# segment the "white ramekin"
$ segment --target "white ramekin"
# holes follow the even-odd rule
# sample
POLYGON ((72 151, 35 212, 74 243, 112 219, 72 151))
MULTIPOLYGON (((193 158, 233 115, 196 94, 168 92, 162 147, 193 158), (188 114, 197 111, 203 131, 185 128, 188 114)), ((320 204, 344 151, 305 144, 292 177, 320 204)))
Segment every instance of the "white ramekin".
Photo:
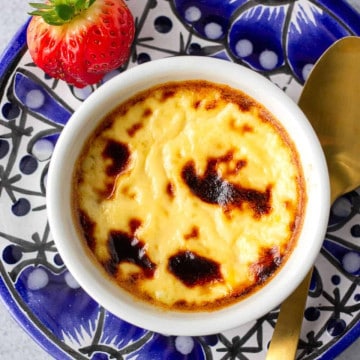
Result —
POLYGON ((283 91, 259 74, 242 66, 223 60, 206 57, 185 56, 167 58, 143 64, 128 70, 108 81, 85 100, 66 125, 56 145, 50 164, 47 183, 47 210, 51 231, 58 250, 66 266, 85 291, 105 308, 122 319, 140 327, 165 334, 194 336, 218 333, 241 325, 262 316, 280 304, 300 283, 312 266, 320 250, 327 226, 329 210, 329 183, 326 162, 319 142, 310 124, 300 109, 283 91), (293 140, 300 155, 306 181, 308 200, 303 227, 295 249, 277 275, 257 292, 233 305, 214 312, 194 312, 190 313, 164 310, 137 300, 104 276, 102 270, 90 259, 74 225, 71 208, 71 188, 73 167, 84 142, 105 115, 126 99, 140 91, 160 83, 189 79, 202 79, 225 84, 243 91, 264 105, 284 126, 293 140))

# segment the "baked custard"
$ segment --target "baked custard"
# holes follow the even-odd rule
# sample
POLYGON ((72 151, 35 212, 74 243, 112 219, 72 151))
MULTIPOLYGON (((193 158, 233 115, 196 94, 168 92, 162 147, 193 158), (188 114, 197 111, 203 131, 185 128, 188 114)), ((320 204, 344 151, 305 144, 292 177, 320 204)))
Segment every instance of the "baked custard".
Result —
POLYGON ((272 277, 286 260, 294 247, 301 230, 306 203, 306 188, 298 153, 287 132, 268 110, 246 94, 225 85, 198 80, 167 83, 153 87, 130 98, 105 117, 96 130, 87 141, 76 164, 73 179, 73 209, 79 232, 96 260, 116 283, 136 297, 164 308, 191 311, 214 310, 236 302, 257 290, 272 277))

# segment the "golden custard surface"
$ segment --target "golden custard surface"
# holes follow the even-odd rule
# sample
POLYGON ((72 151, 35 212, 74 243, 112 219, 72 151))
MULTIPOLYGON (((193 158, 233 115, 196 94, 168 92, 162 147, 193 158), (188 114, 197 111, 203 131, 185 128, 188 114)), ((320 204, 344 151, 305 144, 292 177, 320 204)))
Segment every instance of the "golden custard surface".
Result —
POLYGON ((74 214, 79 223, 79 229, 97 260, 116 281, 135 296, 163 307, 190 310, 210 310, 229 304, 254 291, 273 275, 292 250, 302 224, 305 194, 303 176, 296 149, 285 131, 269 112, 247 95, 223 85, 196 80, 164 84, 141 93, 122 104, 106 118, 87 142, 77 163, 74 175, 74 214))

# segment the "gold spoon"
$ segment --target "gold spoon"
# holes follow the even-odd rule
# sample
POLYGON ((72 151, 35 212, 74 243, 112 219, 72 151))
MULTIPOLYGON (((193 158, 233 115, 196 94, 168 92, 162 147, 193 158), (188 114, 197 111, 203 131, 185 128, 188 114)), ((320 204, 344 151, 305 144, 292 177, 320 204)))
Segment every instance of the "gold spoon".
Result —
MULTIPOLYGON (((352 190, 360 185, 360 163, 359 159, 360 147, 360 37, 346 37, 336 42, 327 50, 314 67, 305 85, 298 104, 312 124, 319 138, 325 154, 329 171, 331 191, 331 202, 335 201, 338 196, 352 190)), ((311 270, 298 288, 282 304, 274 332, 266 358, 268 360, 289 360, 295 358, 312 271, 311 270)))

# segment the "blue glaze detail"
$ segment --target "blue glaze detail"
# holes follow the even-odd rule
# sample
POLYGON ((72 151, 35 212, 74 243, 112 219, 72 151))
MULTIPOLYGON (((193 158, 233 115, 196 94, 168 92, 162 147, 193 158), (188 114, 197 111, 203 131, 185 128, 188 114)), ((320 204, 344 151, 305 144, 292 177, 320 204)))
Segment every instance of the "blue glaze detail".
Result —
POLYGON ((29 175, 35 172, 38 166, 38 162, 33 156, 29 155, 26 155, 21 159, 19 167, 21 172, 24 174, 29 175))
POLYGON ((9 142, 0 138, 0 159, 5 157, 9 152, 10 148, 9 142))
POLYGON ((10 264, 15 264, 20 261, 23 255, 22 251, 20 247, 15 245, 8 245, 3 251, 2 257, 5 263, 10 264))
POLYGON ((72 113, 69 109, 64 107, 53 95, 51 92, 40 83, 34 81, 34 79, 19 72, 15 74, 14 83, 14 93, 21 106, 26 107, 31 111, 53 121, 58 124, 64 125, 68 120, 72 114, 72 113))
POLYGON ((282 40, 282 33, 285 23, 287 6, 269 7, 260 4, 254 6, 239 14, 232 23, 230 29, 228 36, 228 42, 230 51, 233 57, 242 61, 253 69, 260 71, 277 69, 284 64, 284 56, 282 40), (245 45, 241 46, 242 42, 245 45))
POLYGON ((31 208, 30 202, 26 199, 24 198, 20 198, 12 205, 11 209, 13 214, 20 217, 20 216, 24 216, 28 214, 30 212, 31 208))

